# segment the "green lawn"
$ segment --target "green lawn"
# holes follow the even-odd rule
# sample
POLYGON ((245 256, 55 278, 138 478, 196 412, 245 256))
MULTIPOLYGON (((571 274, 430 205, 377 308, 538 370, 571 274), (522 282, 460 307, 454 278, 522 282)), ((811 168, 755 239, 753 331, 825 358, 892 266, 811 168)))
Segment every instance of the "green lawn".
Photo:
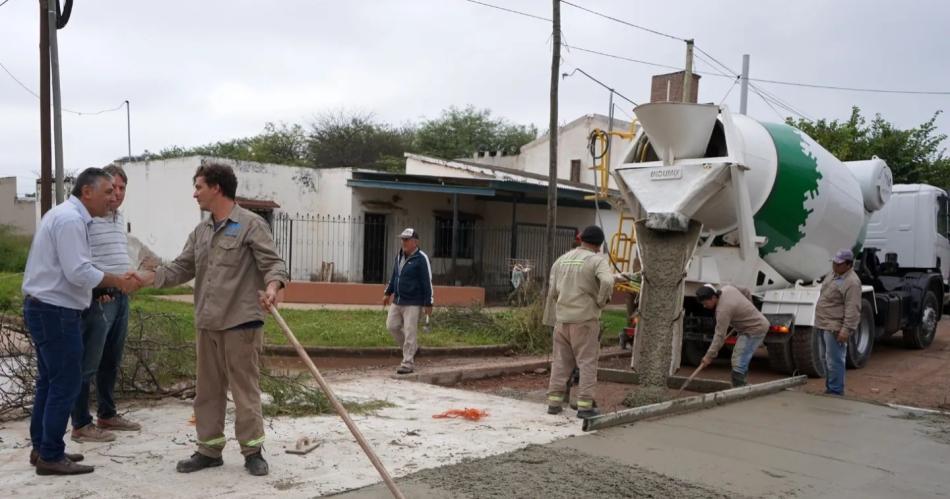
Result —
MULTIPOLYGON (((394 342, 385 327, 386 312, 382 310, 293 310, 285 309, 280 312, 301 343, 310 346, 376 347, 393 346, 394 342)), ((496 314, 470 309, 436 309, 431 324, 431 332, 427 334, 420 329, 419 345, 433 347, 456 346, 469 346, 511 343, 518 311, 508 311, 496 314)), ((180 337, 188 341, 194 338, 193 305, 162 300, 149 291, 144 290, 133 297, 131 304, 132 322, 136 323, 136 314, 146 317, 161 314, 168 316, 180 331, 180 337)), ((0 307, 19 309, 22 274, 0 273, 0 307)), ((615 344, 617 332, 627 323, 623 311, 604 311, 603 318, 606 330, 602 340, 605 345, 615 344)), ((268 317, 265 323, 266 342, 270 344, 288 344, 274 320, 268 317)), ((191 291, 187 288, 176 288, 176 294, 186 294, 191 291)))

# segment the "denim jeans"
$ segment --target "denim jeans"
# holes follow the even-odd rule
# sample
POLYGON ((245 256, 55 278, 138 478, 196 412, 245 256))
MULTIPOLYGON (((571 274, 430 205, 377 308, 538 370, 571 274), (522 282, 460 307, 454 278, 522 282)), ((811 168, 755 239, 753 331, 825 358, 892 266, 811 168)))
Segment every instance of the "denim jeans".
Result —
POLYGON ((837 339, 838 333, 819 329, 818 331, 821 335, 821 340, 824 344, 825 350, 826 380, 826 393, 838 395, 844 395, 845 372, 846 368, 847 342, 839 343, 837 339))
POLYGON ((44 461, 55 462, 63 458, 65 448, 64 437, 70 412, 73 407, 79 391, 83 350, 81 331, 81 311, 47 304, 31 298, 26 298, 24 304, 24 318, 37 354, 38 371, 30 429, 32 445, 44 461))
POLYGON ((82 368, 82 384, 72 412, 72 426, 77 429, 93 423, 89 408, 90 382, 95 378, 96 386, 97 414, 102 420, 116 416, 116 408, 114 400, 114 389, 122 359, 127 332, 128 318, 128 295, 120 294, 112 302, 100 303, 95 299, 82 316, 82 334, 84 349, 82 368))
POLYGON ((733 349, 732 362, 732 371, 743 375, 747 373, 751 360, 756 350, 762 345, 766 335, 752 336, 745 334, 739 334, 735 345, 733 349))

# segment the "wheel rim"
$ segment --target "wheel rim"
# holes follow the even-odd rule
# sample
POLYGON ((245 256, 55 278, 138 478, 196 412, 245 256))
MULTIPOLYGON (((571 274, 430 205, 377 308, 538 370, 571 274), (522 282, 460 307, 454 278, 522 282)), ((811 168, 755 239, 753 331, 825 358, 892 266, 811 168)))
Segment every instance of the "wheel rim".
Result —
POLYGON ((922 339, 929 342, 935 335, 937 324, 937 312, 931 303, 928 303, 924 311, 922 318, 921 327, 923 332, 922 339))
POLYGON ((856 355, 863 358, 867 353, 871 340, 871 329, 870 324, 862 320, 856 334, 852 337, 851 345, 856 355))

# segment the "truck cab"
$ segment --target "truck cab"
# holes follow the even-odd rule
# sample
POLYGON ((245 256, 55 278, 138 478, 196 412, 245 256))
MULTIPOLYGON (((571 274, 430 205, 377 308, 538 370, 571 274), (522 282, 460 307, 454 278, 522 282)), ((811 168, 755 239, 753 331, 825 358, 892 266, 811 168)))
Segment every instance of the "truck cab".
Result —
POLYGON ((883 208, 872 215, 868 224, 864 247, 879 248, 879 255, 895 254, 901 267, 907 269, 940 271, 944 286, 944 306, 950 298, 950 248, 950 214, 948 193, 942 189, 927 184, 898 184, 893 186, 891 199, 883 208))

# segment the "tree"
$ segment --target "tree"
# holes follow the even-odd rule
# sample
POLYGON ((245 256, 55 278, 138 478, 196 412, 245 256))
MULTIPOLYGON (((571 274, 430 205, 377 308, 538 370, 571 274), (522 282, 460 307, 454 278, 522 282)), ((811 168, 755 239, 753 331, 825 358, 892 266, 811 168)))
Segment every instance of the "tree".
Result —
POLYGON ((527 126, 513 124, 504 119, 492 119, 490 110, 486 109, 478 110, 472 106, 461 109, 453 106, 443 111, 439 118, 425 121, 418 128, 415 135, 415 149, 421 153, 447 159, 469 157, 479 151, 502 151, 508 154, 517 154, 521 146, 537 138, 537 129, 532 125, 527 126))
POLYGON ((290 125, 283 123, 279 125, 267 122, 261 135, 218 142, 201 146, 186 148, 175 146, 161 150, 157 155, 150 157, 154 159, 164 159, 197 155, 223 157, 229 159, 302 166, 306 165, 306 137, 302 127, 296 124, 290 125))
POLYGON ((311 124, 311 129, 307 139, 307 162, 316 167, 353 167, 377 169, 392 171, 402 171, 404 167, 403 153, 411 149, 414 131, 410 124, 399 128, 375 121, 373 114, 350 113, 340 112, 320 114, 311 124))
POLYGON ((938 133, 935 122, 941 111, 937 111, 929 120, 916 127, 902 130, 885 120, 878 113, 868 125, 858 107, 854 107, 848 120, 841 122, 837 120, 828 121, 824 119, 812 122, 804 119, 795 120, 788 118, 787 123, 798 128, 810 136, 842 161, 868 159, 874 156, 884 159, 893 172, 895 183, 927 183, 944 188, 950 187, 950 159, 941 145, 948 135, 938 133))

